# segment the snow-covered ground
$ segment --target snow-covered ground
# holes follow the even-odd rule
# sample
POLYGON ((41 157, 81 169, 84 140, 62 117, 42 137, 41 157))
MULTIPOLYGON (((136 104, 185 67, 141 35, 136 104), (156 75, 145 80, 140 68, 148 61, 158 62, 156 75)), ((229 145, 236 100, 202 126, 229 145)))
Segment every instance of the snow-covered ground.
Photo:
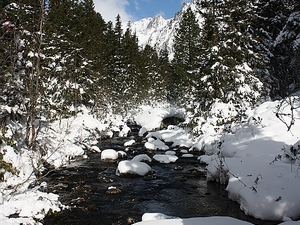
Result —
MULTIPOLYGON (((287 127, 276 115, 277 106, 280 102, 265 102, 256 108, 247 112, 249 116, 242 124, 234 124, 226 127, 227 132, 213 132, 213 125, 210 121, 198 128, 202 130, 202 136, 194 137, 188 129, 170 125, 166 130, 151 132, 152 129, 159 128, 161 120, 169 116, 185 117, 185 111, 170 107, 150 108, 132 116, 142 127, 143 134, 148 129, 146 146, 150 149, 159 149, 166 152, 154 155, 153 159, 163 163, 176 162, 177 156, 163 143, 172 141, 174 146, 182 147, 192 150, 205 151, 206 155, 199 157, 199 163, 207 163, 208 180, 213 180, 227 184, 228 196, 239 203, 243 211, 247 214, 260 219, 282 221, 284 225, 299 224, 299 221, 292 221, 300 218, 300 161, 299 157, 300 115, 300 108, 294 107, 293 114, 295 120, 289 132, 287 127)), ((11 146, 1 144, 1 152, 5 161, 14 165, 19 172, 14 174, 8 172, 4 174, 4 181, 0 183, 0 224, 36 224, 35 219, 41 219, 50 209, 59 211, 64 207, 59 203, 57 195, 41 192, 47 183, 32 187, 28 185, 37 178, 33 169, 38 167, 40 161, 44 160, 56 167, 64 165, 78 157, 86 157, 86 151, 103 151, 102 157, 106 159, 125 156, 125 152, 118 152, 96 148, 97 140, 103 135, 112 135, 112 131, 120 130, 120 135, 125 135, 128 131, 125 120, 117 116, 110 117, 105 123, 90 115, 87 109, 73 118, 54 122, 41 131, 39 139, 47 148, 47 152, 43 156, 24 150, 16 153, 11 146), (10 218, 11 215, 18 215, 19 218, 10 218), (119 129, 122 124, 123 130, 119 129)), ((137 224, 170 224, 174 225, 215 224, 249 224, 249 223, 226 217, 192 218, 188 219, 172 218, 159 214, 145 214, 142 221, 137 224)), ((146 155, 139 155, 134 159, 121 161, 116 169, 120 174, 127 173, 145 174, 152 169, 146 162, 153 160, 146 155)), ((290 122, 290 107, 286 107, 283 116, 288 125, 290 122)), ((181 157, 191 157, 191 152, 185 151, 181 157)), ((134 141, 123 143, 127 146, 133 145, 134 141)), ((8 128, 7 136, 11 135, 8 128)))
MULTIPOLYGON (((196 218, 192 218, 184 219, 171 217, 160 213, 145 213, 142 218, 142 222, 136 223, 136 225, 209 225, 251 225, 251 223, 244 221, 243 221, 228 217, 210 217, 196 218)), ((287 222, 280 223, 280 225, 295 225, 300 223, 300 222, 291 221, 287 222)))

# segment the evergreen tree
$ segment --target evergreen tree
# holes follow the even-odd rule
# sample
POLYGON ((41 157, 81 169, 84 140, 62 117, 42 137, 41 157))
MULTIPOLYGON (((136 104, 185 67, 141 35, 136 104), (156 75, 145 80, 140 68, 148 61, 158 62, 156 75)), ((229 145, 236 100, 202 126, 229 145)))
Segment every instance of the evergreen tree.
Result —
POLYGON ((164 92, 162 94, 161 99, 158 99, 158 101, 166 101, 172 103, 174 103, 175 95, 174 90, 176 89, 175 87, 175 83, 173 82, 172 75, 174 74, 172 69, 172 65, 169 59, 169 54, 167 48, 167 46, 165 46, 161 52, 159 54, 159 60, 158 64, 159 68, 159 72, 161 75, 162 79, 162 83, 161 85, 164 92))
POLYGON ((264 54, 267 67, 269 74, 264 80, 267 86, 270 90, 270 94, 272 98, 280 98, 289 95, 293 88, 299 87, 299 74, 294 63, 294 58, 297 58, 297 48, 294 48, 294 41, 296 41, 299 33, 297 18, 297 14, 300 10, 300 6, 299 1, 293 0, 287 1, 279 0, 281 1, 267 0, 260 0, 256 2, 257 8, 257 13, 259 17, 257 24, 252 25, 260 36, 261 41, 260 50, 264 54))
POLYGON ((52 99, 56 106, 66 112, 68 107, 73 106, 77 106, 81 104, 94 108, 97 106, 102 105, 104 100, 100 97, 99 92, 104 92, 98 87, 104 83, 102 78, 99 74, 104 74, 104 53, 103 55, 104 35, 106 25, 100 14, 95 12, 93 1, 88 0, 79 2, 67 0, 50 0, 49 5, 49 10, 47 24, 47 35, 52 41, 49 40, 51 48, 48 48, 48 53, 50 56, 54 52, 58 52, 59 57, 49 59, 53 61, 48 65, 53 65, 54 69, 52 74, 49 79, 55 79, 55 88, 49 89, 49 94, 53 99, 52 99), (65 15, 69 15, 69 17, 64 19, 65 15))
POLYGON ((136 35, 132 33, 129 25, 122 38, 121 47, 122 51, 121 53, 122 73, 119 77, 123 80, 120 81, 122 88, 119 90, 123 90, 123 96, 119 96, 122 98, 125 98, 130 105, 135 102, 138 103, 142 97, 143 93, 146 90, 141 90, 140 81, 141 76, 140 69, 140 54, 139 50, 138 41, 136 35))
POLYGON ((193 11, 189 7, 183 15, 178 28, 176 29, 176 33, 174 43, 174 55, 173 64, 181 67, 184 71, 196 69, 198 68, 200 50, 201 46, 200 32, 201 32, 198 21, 193 11))
POLYGON ((174 75, 173 77, 177 87, 174 91, 178 95, 177 100, 181 99, 181 100, 185 101, 182 98, 187 90, 192 89, 195 81, 197 79, 194 72, 199 68, 199 64, 201 45, 200 32, 201 32, 198 21, 193 11, 189 7, 184 13, 180 22, 179 26, 176 30, 176 34, 174 40, 174 58, 172 63, 174 68, 174 75))
POLYGON ((243 0, 227 1, 229 0, 204 0, 199 2, 200 6, 201 12, 205 20, 202 35, 203 50, 201 56, 200 78, 199 88, 201 91, 198 98, 201 104, 201 109, 207 111, 211 105, 218 99, 225 103, 232 102, 238 108, 245 103, 250 105, 256 101, 258 88, 255 84, 258 82, 249 66, 255 65, 255 61, 260 60, 259 55, 255 54, 253 50, 255 41, 248 31, 252 18, 253 6, 249 1, 243 0))
POLYGON ((146 45, 141 53, 140 66, 141 64, 141 73, 139 81, 140 94, 141 93, 144 99, 150 98, 156 100, 161 99, 162 96, 164 91, 161 82, 162 84, 162 78, 159 69, 159 60, 158 56, 157 51, 150 46, 151 45, 146 45))

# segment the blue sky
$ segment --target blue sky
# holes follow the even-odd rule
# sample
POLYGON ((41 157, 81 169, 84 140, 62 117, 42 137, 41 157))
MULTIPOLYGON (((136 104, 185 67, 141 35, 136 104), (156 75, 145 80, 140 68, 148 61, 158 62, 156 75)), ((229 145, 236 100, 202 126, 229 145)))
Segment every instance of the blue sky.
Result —
POLYGON ((152 17, 158 14, 162 15, 166 19, 170 18, 174 16, 176 12, 180 11, 182 3, 190 0, 94 0, 95 8, 102 16, 106 21, 115 21, 115 17, 119 14, 123 22, 140 20, 140 19, 148 17, 152 17))
POLYGON ((158 14, 162 15, 164 18, 168 19, 174 16, 174 14, 180 10, 183 2, 182 0, 130 0, 131 4, 128 7, 128 11, 132 12, 134 16, 138 18, 139 19, 147 17, 152 17, 158 14))

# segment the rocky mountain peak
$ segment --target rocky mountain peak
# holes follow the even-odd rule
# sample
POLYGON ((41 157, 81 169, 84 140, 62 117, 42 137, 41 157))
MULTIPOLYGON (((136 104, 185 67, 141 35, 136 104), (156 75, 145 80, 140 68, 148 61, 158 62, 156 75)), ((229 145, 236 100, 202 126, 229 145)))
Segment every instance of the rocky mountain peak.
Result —
POLYGON ((197 4, 197 0, 192 0, 194 1, 183 3, 180 11, 175 14, 173 18, 169 19, 165 19, 159 14, 152 18, 145 18, 135 22, 132 22, 131 25, 132 32, 136 34, 139 41, 139 45, 144 48, 147 44, 153 47, 160 53, 162 50, 167 49, 171 60, 173 57, 173 44, 176 28, 178 27, 184 13, 189 7, 195 12, 200 23, 202 21, 197 4))

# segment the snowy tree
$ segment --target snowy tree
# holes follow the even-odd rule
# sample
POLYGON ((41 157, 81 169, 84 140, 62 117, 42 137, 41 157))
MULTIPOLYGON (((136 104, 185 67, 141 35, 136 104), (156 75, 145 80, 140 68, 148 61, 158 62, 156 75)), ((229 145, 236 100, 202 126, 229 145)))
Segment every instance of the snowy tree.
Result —
POLYGON ((177 87, 174 91, 178 95, 177 100, 182 99, 185 92, 193 87, 195 83, 197 78, 194 71, 198 69, 199 65, 201 49, 201 40, 199 23, 193 11, 189 7, 183 14, 179 26, 176 30, 176 34, 174 38, 174 58, 172 62, 174 70, 174 74, 173 77, 177 87))
POLYGON ((257 84, 261 83, 255 77, 251 66, 256 63, 253 62, 261 59, 253 50, 255 41, 250 34, 248 30, 251 23, 251 17, 253 10, 253 6, 250 1, 239 0, 235 1, 219 0, 204 0, 199 2, 201 13, 205 20, 202 33, 202 40, 203 47, 200 62, 200 77, 198 98, 200 103, 200 108, 205 111, 208 111, 212 104, 217 100, 226 103, 233 103, 237 109, 242 107, 244 103, 252 105, 256 101, 259 94, 257 84))
POLYGON ((183 70, 187 71, 188 70, 193 70, 198 68, 199 60, 199 55, 201 47, 200 30, 199 24, 193 11, 189 7, 184 13, 177 29, 176 28, 176 33, 174 43, 174 55, 173 64, 177 66, 181 66, 183 70))
POLYGON ((253 25, 261 40, 260 50, 265 56, 265 60, 269 75, 264 81, 266 85, 270 90, 270 96, 273 98, 280 98, 286 96, 295 88, 300 85, 298 80, 299 74, 296 64, 293 62, 297 61, 297 49, 294 44, 297 43, 297 37, 299 34, 299 29, 297 25, 297 13, 300 9, 299 1, 293 0, 286 1, 284 0, 260 0, 256 2, 258 19, 256 24, 253 25))
POLYGON ((29 148, 35 149, 35 141, 39 128, 40 124, 36 124, 36 119, 41 116, 40 107, 40 102, 42 90, 41 86, 43 74, 41 68, 42 61, 44 57, 42 53, 43 31, 45 11, 45 5, 44 1, 26 1, 24 0, 17 3, 11 3, 6 5, 2 2, 2 10, 4 14, 2 30, 3 46, 1 46, 5 56, 2 62, 4 77, 4 85, 8 87, 1 92, 3 103, 14 108, 13 112, 18 111, 26 122, 26 127, 25 142, 29 148))

